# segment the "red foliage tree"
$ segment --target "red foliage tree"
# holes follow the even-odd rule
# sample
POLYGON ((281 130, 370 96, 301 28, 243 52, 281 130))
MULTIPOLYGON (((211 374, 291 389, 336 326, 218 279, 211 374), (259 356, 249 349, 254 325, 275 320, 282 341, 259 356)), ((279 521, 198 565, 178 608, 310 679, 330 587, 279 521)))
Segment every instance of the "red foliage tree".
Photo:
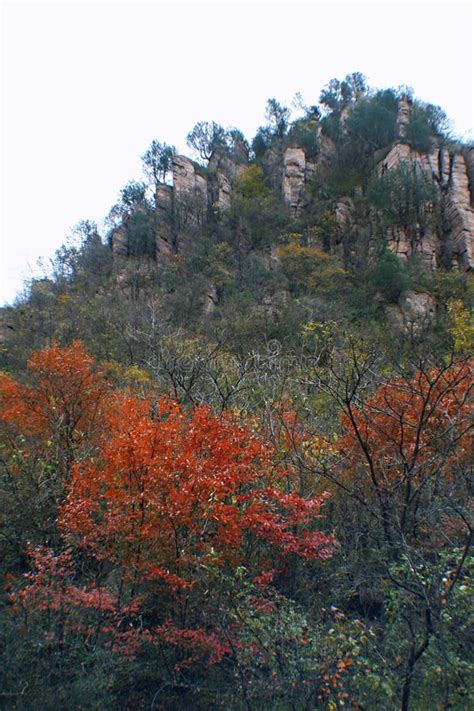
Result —
POLYGON ((342 417, 344 433, 338 444, 338 448, 343 457, 344 472, 343 481, 349 489, 376 502, 388 539, 393 526, 404 532, 414 534, 433 502, 438 502, 443 492, 452 492, 465 482, 470 466, 473 445, 470 394, 472 390, 472 365, 467 361, 449 363, 441 368, 420 369, 412 378, 400 378, 378 388, 375 393, 359 406, 352 400, 346 400, 342 417))
POLYGON ((124 640, 130 639, 129 651, 137 642, 131 631, 140 626, 146 634, 172 645, 180 644, 184 655, 207 654, 210 661, 218 661, 229 648, 218 635, 212 607, 212 594, 222 594, 222 580, 240 566, 250 578, 280 567, 281 561, 293 555, 307 561, 331 557, 335 540, 315 527, 327 494, 305 497, 298 493, 298 478, 294 470, 278 463, 273 447, 230 414, 218 417, 205 405, 188 412, 171 399, 145 400, 128 393, 110 393, 103 375, 95 371, 93 362, 78 342, 66 350, 55 346, 38 353, 29 361, 30 384, 23 386, 5 376, 1 385, 3 393, 10 392, 10 398, 2 400, 0 415, 7 426, 41 444, 53 438, 68 464, 65 493, 58 520, 63 543, 69 550, 56 556, 44 547, 33 552, 34 568, 20 599, 23 606, 56 619, 58 629, 74 630, 86 637, 94 625, 87 621, 95 609, 95 630, 113 637, 115 648, 124 648, 124 640), (81 457, 74 456, 81 445, 81 457), (143 625, 145 610, 148 622, 143 625))
POLYGON ((259 542, 270 543, 281 555, 296 554, 307 559, 329 557, 333 548, 333 539, 311 527, 326 496, 303 498, 293 492, 292 472, 273 464, 273 449, 230 416, 217 417, 206 407, 196 408, 190 416, 175 402, 162 399, 154 408, 149 402, 130 397, 118 397, 106 414, 105 425, 111 434, 95 458, 74 466, 69 493, 61 514, 61 525, 68 542, 84 549, 93 557, 111 562, 122 570, 123 580, 131 584, 134 592, 144 580, 159 580, 171 589, 189 588, 195 585, 196 566, 244 562, 246 545, 255 553, 259 542))
POLYGON ((147 635, 142 631, 123 624, 124 619, 129 619, 137 610, 137 600, 131 605, 117 605, 116 597, 102 586, 79 584, 72 551, 68 549, 56 555, 44 546, 29 549, 33 570, 24 576, 28 583, 22 590, 11 594, 12 603, 22 608, 25 633, 34 628, 37 618, 43 614, 46 623, 42 625, 44 637, 49 644, 62 647, 80 636, 89 647, 101 644, 127 656, 133 656, 147 635))
POLYGON ((12 555, 23 557, 26 541, 48 543, 58 539, 56 523, 58 508, 64 499, 66 482, 69 477, 73 461, 91 453, 103 432, 100 427, 109 391, 109 384, 105 374, 100 371, 81 343, 75 341, 71 346, 63 347, 56 344, 35 353, 30 359, 21 382, 6 374, 0 374, 0 498, 2 502, 0 513, 0 524, 12 555))
POLYGON ((436 368, 421 360, 416 370, 381 385, 366 395, 377 374, 377 354, 360 355, 357 348, 353 348, 351 367, 331 365, 330 376, 324 384, 341 407, 343 432, 335 447, 335 456, 321 467, 322 472, 334 485, 338 493, 334 498, 334 519, 343 551, 358 563, 352 569, 349 584, 354 602, 367 614, 384 606, 392 618, 382 633, 388 641, 396 629, 397 646, 393 664, 400 681, 401 710, 412 708, 411 695, 416 671, 429 649, 445 655, 446 620, 456 617, 455 588, 465 575, 474 533, 470 479, 472 462, 472 362, 450 358, 436 368))
POLYGON ((27 363, 27 384, 22 384, 5 374, 0 374, 0 422, 9 429, 10 434, 36 438, 40 447, 55 445, 62 461, 69 466, 73 459, 77 446, 84 442, 91 443, 93 428, 98 424, 108 387, 106 376, 95 368, 94 360, 87 352, 82 343, 76 341, 70 346, 62 347, 57 344, 34 353, 27 363))

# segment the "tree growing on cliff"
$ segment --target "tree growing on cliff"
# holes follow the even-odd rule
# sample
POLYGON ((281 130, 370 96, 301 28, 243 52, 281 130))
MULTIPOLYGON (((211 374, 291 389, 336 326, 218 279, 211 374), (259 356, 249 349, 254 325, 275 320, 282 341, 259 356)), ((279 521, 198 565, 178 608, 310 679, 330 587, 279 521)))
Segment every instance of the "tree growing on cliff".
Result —
POLYGON ((289 108, 279 103, 275 98, 269 98, 266 105, 265 116, 269 124, 269 128, 273 134, 279 137, 283 137, 287 133, 291 112, 289 108))
POLYGON ((119 200, 111 209, 107 219, 110 224, 116 224, 125 221, 132 215, 138 211, 149 210, 149 205, 147 195, 147 185, 142 181, 131 180, 124 186, 120 192, 119 200))
POLYGON ((349 140, 357 145, 362 152, 365 150, 370 152, 388 145, 395 140, 398 103, 398 98, 393 90, 389 89, 377 92, 372 96, 358 102, 351 111, 347 120, 346 127, 349 140))
POLYGON ((208 162, 217 148, 226 148, 227 136, 225 129, 220 125, 213 121, 209 122, 202 121, 197 123, 187 135, 187 143, 189 147, 196 151, 202 160, 208 162))
POLYGON ((332 79, 321 92, 319 100, 325 110, 328 111, 340 112, 347 104, 358 99, 366 93, 368 89, 366 77, 359 72, 355 72, 346 76, 344 80, 332 79))
POLYGON ((403 161, 380 177, 374 176, 369 180, 367 194, 369 204, 378 210, 379 223, 385 235, 387 229, 391 230, 394 238, 401 236, 409 241, 412 253, 416 252, 424 236, 428 233, 430 229, 435 230, 440 220, 440 208, 438 190, 425 171, 417 165, 403 161))
POLYGON ((144 167, 144 172, 155 187, 159 184, 166 182, 167 174, 171 171, 173 158, 176 153, 175 147, 155 140, 153 140, 150 145, 141 157, 144 167))

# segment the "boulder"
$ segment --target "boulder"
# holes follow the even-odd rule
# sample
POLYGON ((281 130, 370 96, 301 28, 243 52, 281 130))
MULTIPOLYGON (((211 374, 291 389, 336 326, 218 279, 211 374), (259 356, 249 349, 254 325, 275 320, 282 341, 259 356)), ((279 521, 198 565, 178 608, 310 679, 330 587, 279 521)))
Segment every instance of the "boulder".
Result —
POLYGON ((433 321, 436 311, 435 302, 433 298, 430 294, 423 292, 407 291, 402 297, 398 305, 391 304, 386 306, 385 309, 387 320, 393 331, 398 334, 403 336, 410 335, 418 335, 428 325, 433 321))

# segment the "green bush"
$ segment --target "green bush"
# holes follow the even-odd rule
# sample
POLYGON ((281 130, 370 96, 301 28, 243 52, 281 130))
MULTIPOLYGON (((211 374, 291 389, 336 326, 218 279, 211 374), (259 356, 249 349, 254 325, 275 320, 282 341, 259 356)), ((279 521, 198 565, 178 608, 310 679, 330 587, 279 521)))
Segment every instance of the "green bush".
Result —
POLYGON ((129 253, 132 256, 148 256, 154 259, 156 249, 154 228, 152 214, 140 210, 132 214, 127 222, 127 230, 129 253))
POLYGON ((416 106, 412 111, 410 119, 408 123, 405 127, 404 137, 406 142, 415 150, 423 153, 430 152, 434 145, 434 139, 426 110, 416 106))
POLYGON ((312 159, 317 157, 319 150, 318 122, 314 120, 308 120, 302 119, 293 123, 289 133, 289 140, 294 144, 304 149, 307 158, 312 159))
POLYGON ((384 90, 376 93, 373 97, 360 101, 350 113, 346 123, 347 132, 350 142, 362 143, 368 150, 373 151, 383 147, 395 140, 397 127, 398 98, 392 90, 384 90))
POLYGON ((398 166, 387 172, 384 176, 372 178, 368 185, 367 196, 369 203, 380 211, 385 226, 402 228, 415 237, 419 237, 417 231, 425 232, 437 218, 438 192, 436 186, 426 175, 422 170, 408 162, 401 162, 398 166))
POLYGON ((369 275, 369 283, 375 291, 381 293, 385 300, 391 303, 397 303, 400 296, 408 287, 409 281, 406 270, 402 262, 396 255, 389 251, 383 253, 378 262, 369 275))

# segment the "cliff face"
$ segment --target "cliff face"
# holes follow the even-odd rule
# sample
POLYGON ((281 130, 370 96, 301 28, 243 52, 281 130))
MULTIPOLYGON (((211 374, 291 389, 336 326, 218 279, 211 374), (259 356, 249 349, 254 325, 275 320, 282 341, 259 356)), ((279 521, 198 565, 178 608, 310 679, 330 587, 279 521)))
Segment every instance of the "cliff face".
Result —
POLYGON ((474 211, 472 207, 473 199, 472 184, 469 179, 468 170, 464 156, 460 154, 454 156, 449 156, 449 179, 446 191, 445 209, 450 229, 450 233, 459 265, 465 269, 472 269, 474 265, 474 211))
POLYGON ((426 266, 434 271, 440 264, 442 253, 445 257, 443 266, 456 267, 466 271, 474 268, 474 212, 472 208, 474 203, 473 162, 473 149, 466 149, 462 153, 451 151, 443 147, 434 147, 430 152, 424 153, 415 151, 405 142, 407 129, 412 113, 412 104, 405 96, 399 102, 397 123, 399 140, 395 143, 384 160, 379 163, 376 169, 378 174, 382 175, 402 164, 409 165, 419 171, 425 179, 436 186, 441 210, 442 224, 440 229, 428 231, 415 247, 410 241, 407 234, 388 235, 391 249, 404 260, 417 250, 426 266))
MULTIPOLYGON (((429 232, 422 237, 416 248, 429 268, 434 269, 439 266, 443 242, 449 244, 451 254, 452 266, 456 266, 467 271, 474 267, 474 218, 472 185, 465 156, 461 153, 453 154, 442 148, 435 148, 431 153, 419 153, 405 143, 397 142, 392 148, 384 160, 377 165, 377 173, 382 176, 403 163, 418 167, 426 179, 433 182, 438 190, 444 228, 443 232, 429 232)), ((388 235, 390 246, 397 255, 405 260, 415 251, 408 235, 401 232, 388 235)))
POLYGON ((176 155, 173 159, 173 185, 175 198, 178 199, 184 196, 192 196, 200 198, 204 201, 207 200, 207 181, 202 175, 197 172, 196 165, 189 159, 184 156, 176 155))
MULTIPOLYGON (((407 142, 407 132, 412 110, 411 102, 403 96, 399 102, 396 126, 397 139, 383 151, 384 157, 375 164, 373 174, 382 177, 402 166, 412 167, 423 180, 436 187, 439 220, 428 225, 416 224, 408 226, 386 227, 384 235, 391 250, 404 261, 416 254, 427 270, 435 270, 440 267, 467 270, 474 268, 474 149, 466 148, 462 151, 435 145, 429 152, 421 152, 413 149, 407 142)), ((182 154, 174 156, 172 170, 172 185, 162 184, 157 186, 155 196, 155 211, 156 257, 180 249, 183 245, 181 234, 185 225, 200 225, 206 220, 210 210, 215 214, 223 214, 231 208, 234 183, 249 164, 248 152, 243 144, 231 153, 219 151, 213 154, 207 167, 203 168, 182 154)), ((293 142, 280 149, 270 148, 265 159, 267 182, 278 191, 294 218, 302 218, 311 203, 309 186, 316 173, 323 173, 337 158, 337 146, 316 125, 314 138, 318 143, 317 157, 308 159, 305 148, 293 142)), ((342 232, 353 234, 358 229, 354 222, 351 198, 341 197, 330 209, 342 232)), ((111 241, 114 253, 118 255, 128 254, 126 223, 114 230, 111 241)), ((341 125, 344 132, 351 109, 346 107, 341 115, 341 125)))
POLYGON ((127 256, 129 251, 128 246, 128 237, 125 223, 123 224, 113 230, 111 236, 111 247, 114 255, 121 256, 127 256))
POLYGON ((283 161, 282 195, 285 201, 296 214, 300 212, 305 200, 306 157, 304 149, 297 147, 288 147, 285 151, 283 161))
POLYGON ((156 249, 157 255, 170 253, 172 249, 173 235, 172 237, 171 223, 172 207, 173 191, 170 185, 161 184, 156 187, 155 195, 156 217, 156 249))

